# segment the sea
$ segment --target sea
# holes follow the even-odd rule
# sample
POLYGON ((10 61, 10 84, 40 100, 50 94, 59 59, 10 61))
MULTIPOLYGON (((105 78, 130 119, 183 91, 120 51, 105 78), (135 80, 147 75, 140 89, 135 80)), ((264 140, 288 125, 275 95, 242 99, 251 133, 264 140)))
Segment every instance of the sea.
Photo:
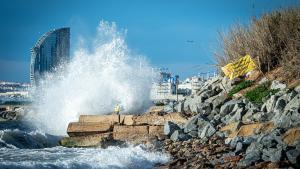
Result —
POLYGON ((170 158, 169 155, 159 152, 150 151, 143 145, 131 145, 119 147, 120 146, 111 146, 104 149, 102 148, 68 148, 57 145, 60 138, 62 137, 41 132, 29 123, 25 121, 7 121, 5 122, 0 122, 0 169, 59 169, 63 168, 70 169, 121 169, 125 168, 136 169, 147 169, 154 168, 156 165, 168 162, 170 158))

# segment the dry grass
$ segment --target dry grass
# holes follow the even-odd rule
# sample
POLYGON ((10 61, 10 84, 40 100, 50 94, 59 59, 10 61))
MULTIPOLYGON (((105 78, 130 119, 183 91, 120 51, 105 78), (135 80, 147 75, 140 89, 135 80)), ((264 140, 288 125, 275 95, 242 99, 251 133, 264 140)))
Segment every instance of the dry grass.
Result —
POLYGON ((249 26, 245 26, 237 24, 231 28, 229 32, 225 33, 220 33, 220 37, 221 51, 214 53, 219 67, 224 65, 245 55, 250 54, 262 72, 267 72, 279 66, 282 66, 285 80, 299 78, 300 76, 300 7, 296 8, 290 8, 265 14, 261 18, 252 20, 249 26))

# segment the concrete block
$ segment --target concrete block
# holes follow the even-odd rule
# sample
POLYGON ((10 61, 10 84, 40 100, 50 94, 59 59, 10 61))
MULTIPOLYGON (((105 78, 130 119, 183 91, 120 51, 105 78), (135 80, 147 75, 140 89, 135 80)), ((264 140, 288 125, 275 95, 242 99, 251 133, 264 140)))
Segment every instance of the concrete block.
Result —
POLYGON ((84 136, 89 135, 102 133, 106 132, 111 131, 113 126, 111 124, 107 123, 89 122, 72 122, 68 124, 67 132, 70 137, 75 136, 84 136))

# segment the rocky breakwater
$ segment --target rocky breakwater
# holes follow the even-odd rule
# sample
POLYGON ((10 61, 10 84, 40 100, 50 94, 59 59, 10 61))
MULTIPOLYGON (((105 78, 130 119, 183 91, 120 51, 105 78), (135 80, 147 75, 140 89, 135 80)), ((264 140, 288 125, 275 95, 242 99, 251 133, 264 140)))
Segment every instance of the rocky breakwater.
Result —
MULTIPOLYGON (((164 133, 167 137, 164 142, 164 151, 169 153, 174 157, 172 161, 165 165, 157 168, 247 168, 279 168, 283 167, 300 168, 300 85, 288 89, 286 85, 275 80, 269 82, 268 90, 270 90, 261 103, 249 101, 249 98, 243 96, 243 91, 239 92, 231 97, 227 95, 241 82, 231 81, 226 78, 218 77, 208 82, 195 94, 178 103, 175 107, 176 111, 191 117, 184 125, 171 122, 165 122, 164 133)), ((259 84, 265 83, 259 78, 253 80, 254 84, 245 90, 253 90, 260 87, 259 84)), ((261 91, 258 94, 265 92, 261 91)))
POLYGON ((1 107, 0 110, 0 122, 3 121, 8 121, 17 120, 21 119, 24 115, 25 113, 25 109, 22 107, 16 107, 10 108, 12 107, 1 107))
POLYGON ((105 147, 109 145, 115 145, 121 143, 127 142, 135 144, 142 144, 153 143, 156 141, 163 140, 165 137, 163 130, 164 128, 164 124, 168 121, 172 121, 178 124, 183 124, 188 120, 179 114, 181 113, 164 113, 159 110, 152 109, 151 111, 142 115, 81 115, 78 122, 71 122, 68 126, 67 132, 69 136, 64 138, 60 141, 61 146, 74 147, 89 147, 98 146, 105 147))

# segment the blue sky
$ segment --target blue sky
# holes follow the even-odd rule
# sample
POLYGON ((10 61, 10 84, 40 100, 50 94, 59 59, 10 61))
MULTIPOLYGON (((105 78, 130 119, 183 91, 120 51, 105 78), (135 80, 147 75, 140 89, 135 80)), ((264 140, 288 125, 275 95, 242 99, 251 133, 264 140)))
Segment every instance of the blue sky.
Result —
POLYGON ((74 51, 79 36, 88 37, 92 37, 95 33, 100 20, 115 22, 119 28, 127 29, 127 33, 126 40, 130 49, 139 54, 145 55, 153 66, 162 67, 168 67, 174 74, 178 74, 182 77, 187 77, 201 71, 206 71, 207 67, 198 70, 198 65, 214 64, 213 53, 218 47, 217 43, 218 31, 226 31, 233 24, 237 22, 247 24, 252 16, 259 16, 263 13, 288 6, 295 6, 299 4, 299 0, 209 0, 202 1, 180 0, 142 0, 138 1, 124 0, 23 0, 0 0, 0 80, 24 82, 29 82, 30 49, 34 45, 41 35, 51 29, 66 26, 71 27, 71 52, 74 51), (193 44, 187 41, 193 40, 193 44))

